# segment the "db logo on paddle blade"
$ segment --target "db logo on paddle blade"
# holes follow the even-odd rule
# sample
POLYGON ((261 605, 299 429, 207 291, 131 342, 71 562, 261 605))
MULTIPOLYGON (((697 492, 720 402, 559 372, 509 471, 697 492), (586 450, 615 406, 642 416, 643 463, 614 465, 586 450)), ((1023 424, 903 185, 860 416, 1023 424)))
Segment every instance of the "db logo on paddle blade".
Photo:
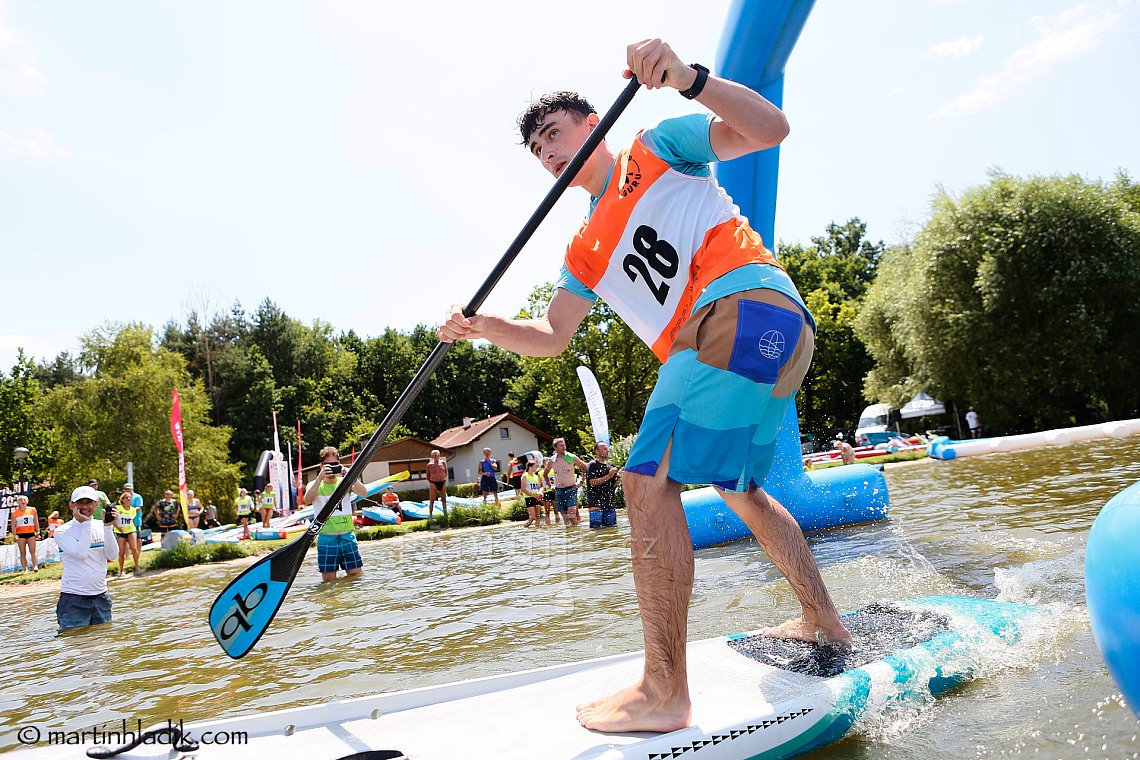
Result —
POLYGON ((232 597, 233 605, 228 615, 224 617, 218 630, 220 639, 228 642, 241 632, 248 632, 251 628, 249 620, 250 613, 258 607, 265 598, 268 592, 268 586, 264 582, 258 584, 243 597, 240 593, 234 593, 232 597))

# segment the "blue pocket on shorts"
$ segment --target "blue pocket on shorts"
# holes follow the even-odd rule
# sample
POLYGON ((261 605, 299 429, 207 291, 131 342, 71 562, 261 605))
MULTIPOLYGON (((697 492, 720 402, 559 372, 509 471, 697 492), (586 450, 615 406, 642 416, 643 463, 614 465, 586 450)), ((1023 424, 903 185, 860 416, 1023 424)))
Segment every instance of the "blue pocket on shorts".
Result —
POLYGON ((803 315, 771 304, 743 300, 738 303, 737 329, 728 369, 755 382, 775 385, 780 370, 793 355, 803 326, 803 315))

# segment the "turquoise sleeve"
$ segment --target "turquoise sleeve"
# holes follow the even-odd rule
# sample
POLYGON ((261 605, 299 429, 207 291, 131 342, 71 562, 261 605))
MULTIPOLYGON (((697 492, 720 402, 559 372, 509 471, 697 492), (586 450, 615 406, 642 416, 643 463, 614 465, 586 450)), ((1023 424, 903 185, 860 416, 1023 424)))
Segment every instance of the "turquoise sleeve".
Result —
POLYGON ((554 285, 555 289, 561 288, 567 290, 573 294, 593 303, 598 300, 598 296, 591 290, 569 272, 565 265, 561 269, 559 278, 554 285))
POLYGON ((690 114, 664 119, 642 133, 641 138, 648 148, 665 161, 674 169, 690 176, 711 176, 711 171, 708 164, 718 160, 711 146, 710 131, 712 121, 715 117, 711 114, 690 114))

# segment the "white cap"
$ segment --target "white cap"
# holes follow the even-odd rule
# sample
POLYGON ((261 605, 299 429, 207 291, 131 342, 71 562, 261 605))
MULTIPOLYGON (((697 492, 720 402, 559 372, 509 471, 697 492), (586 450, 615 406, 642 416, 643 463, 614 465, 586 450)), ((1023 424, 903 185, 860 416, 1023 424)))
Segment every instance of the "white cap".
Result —
POLYGON ((89 486, 82 486, 77 488, 72 492, 70 500, 72 503, 77 502, 83 499, 89 499, 96 502, 99 502, 99 495, 97 491, 89 486))

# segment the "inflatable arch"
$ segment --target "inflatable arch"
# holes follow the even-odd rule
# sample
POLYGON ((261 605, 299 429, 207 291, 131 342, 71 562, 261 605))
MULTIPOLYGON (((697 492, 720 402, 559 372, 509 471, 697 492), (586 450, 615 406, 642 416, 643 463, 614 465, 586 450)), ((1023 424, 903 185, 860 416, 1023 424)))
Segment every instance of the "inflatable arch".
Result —
MULTIPOLYGON (((889 500, 885 479, 880 471, 870 466, 857 464, 810 473, 803 472, 796 407, 791 405, 778 435, 774 461, 763 488, 787 507, 804 531, 885 519, 889 500)), ((815 0, 736 0, 729 13, 715 72, 754 89, 778 106, 782 106, 785 67, 815 0)), ((774 249, 774 225, 779 159, 779 147, 716 165, 716 176, 768 246, 774 249)), ((685 492, 683 499, 694 548, 701 548, 752 535, 742 521, 730 512, 712 488, 685 492)))

